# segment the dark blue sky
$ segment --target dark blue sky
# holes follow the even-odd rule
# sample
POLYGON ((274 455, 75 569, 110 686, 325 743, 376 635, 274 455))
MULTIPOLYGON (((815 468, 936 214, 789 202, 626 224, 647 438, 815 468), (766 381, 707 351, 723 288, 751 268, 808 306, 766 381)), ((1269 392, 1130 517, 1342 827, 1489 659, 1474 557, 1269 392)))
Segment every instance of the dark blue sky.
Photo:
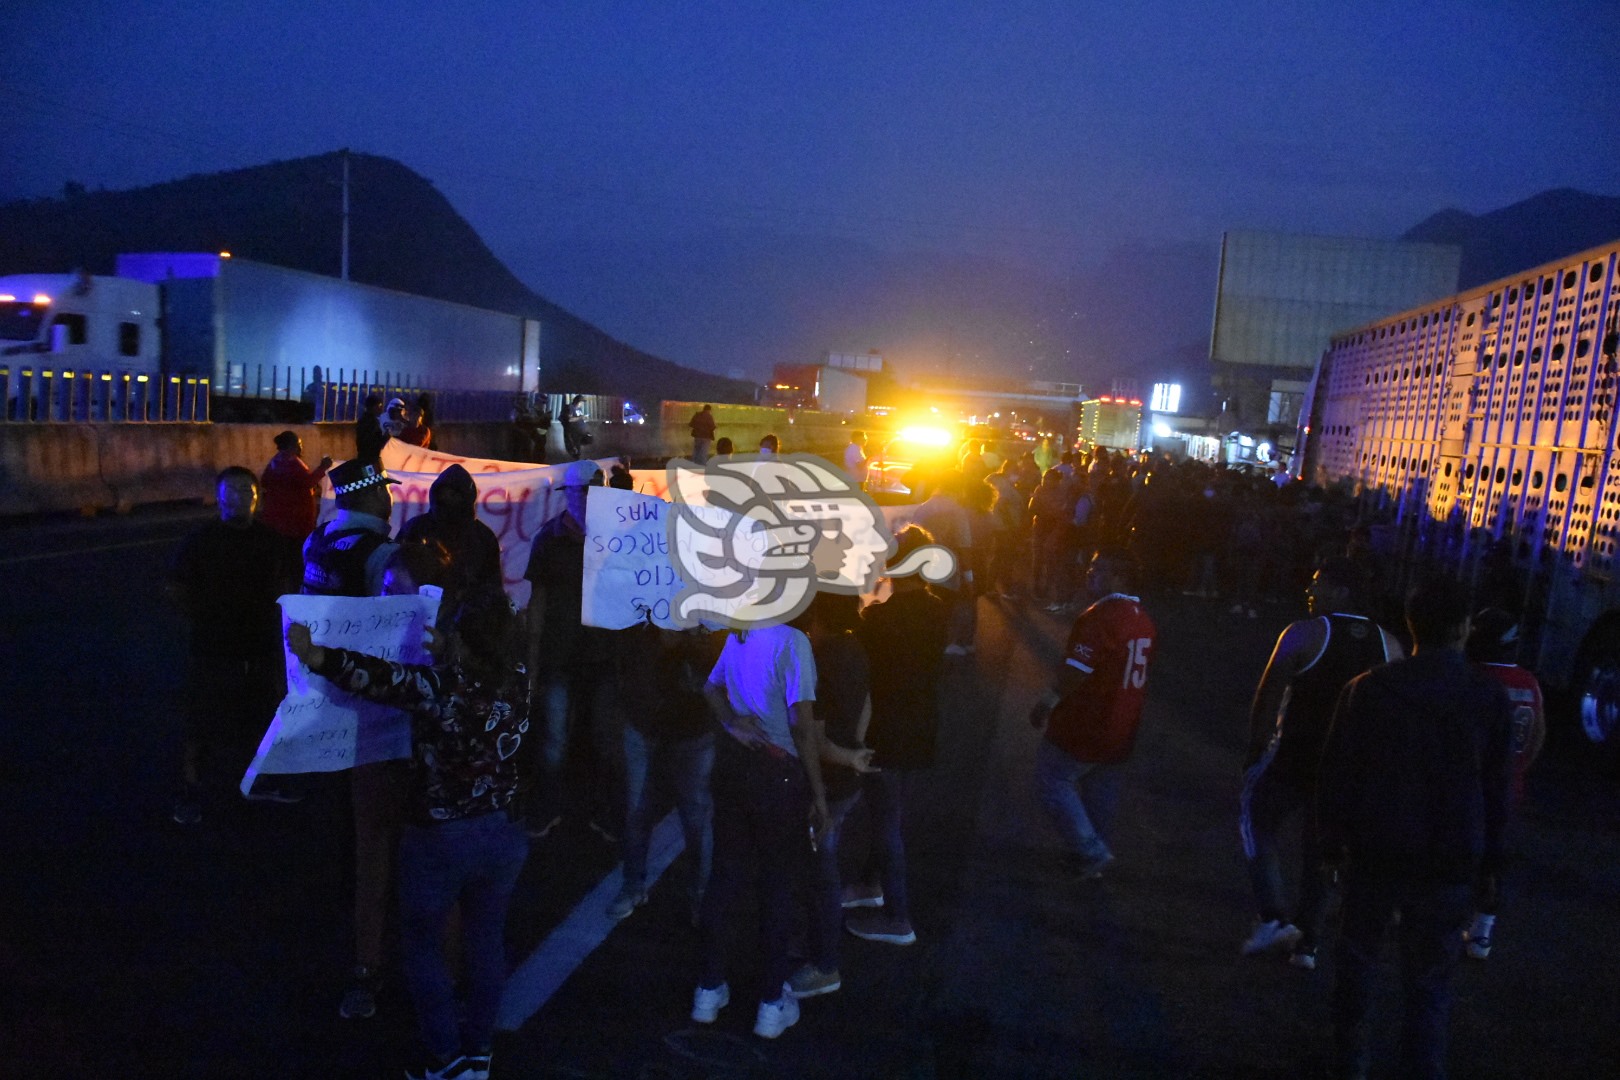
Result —
MULTIPOLYGON (((0 79, 0 198, 57 193, 66 179, 113 189, 348 147, 397 158, 434 182, 522 279, 620 337, 685 363, 762 375, 767 361, 812 359, 815 350, 876 347, 921 369, 947 356, 1052 376, 1099 361, 1073 277, 1128 252, 1206 251, 1211 289, 1221 230, 1246 227, 1391 237, 1447 205, 1483 213, 1554 186, 1620 195, 1620 5, 1608 0, 1550 5, 1458 3, 1230 3, 738 4, 223 2, 23 3, 9 9, 0 79), (902 281, 911 270, 1043 300, 979 315, 941 316, 902 281)), ((1143 373, 1206 336, 1212 296, 1181 298, 1143 373)))

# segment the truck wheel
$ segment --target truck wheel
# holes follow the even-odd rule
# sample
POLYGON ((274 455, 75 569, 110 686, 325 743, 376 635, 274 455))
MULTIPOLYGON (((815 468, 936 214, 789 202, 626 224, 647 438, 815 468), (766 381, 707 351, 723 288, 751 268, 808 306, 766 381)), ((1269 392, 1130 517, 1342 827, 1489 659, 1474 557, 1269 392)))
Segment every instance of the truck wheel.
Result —
POLYGON ((1574 685, 1576 716, 1580 729, 1591 744, 1613 748, 1620 740, 1620 638, 1607 634, 1583 647, 1574 685))

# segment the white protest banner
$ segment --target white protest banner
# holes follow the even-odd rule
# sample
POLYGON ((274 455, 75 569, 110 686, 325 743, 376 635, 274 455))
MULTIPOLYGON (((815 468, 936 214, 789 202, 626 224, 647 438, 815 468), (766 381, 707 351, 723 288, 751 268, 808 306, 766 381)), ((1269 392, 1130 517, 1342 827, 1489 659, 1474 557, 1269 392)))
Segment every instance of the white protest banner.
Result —
MULTIPOLYGON (((390 473, 416 473, 437 475, 453 464, 459 464, 476 477, 484 473, 503 473, 545 469, 557 470, 558 476, 565 466, 557 466, 461 456, 415 446, 393 438, 384 446, 379 458, 382 464, 390 473)), ((664 498, 667 491, 666 471, 662 469, 631 469, 631 475, 635 491, 664 498)), ((602 458, 595 461, 606 479, 610 474, 617 458, 602 458)))
MULTIPOLYGON (((358 699, 311 672, 288 651, 285 656, 288 689, 241 783, 245 795, 260 774, 338 771, 360 764, 411 756, 410 720, 397 709, 358 699)), ((423 631, 437 616, 439 597, 431 588, 420 595, 367 598, 290 595, 280 597, 284 633, 293 621, 308 625, 315 645, 348 649, 405 663, 422 664, 430 662, 422 647, 423 631)))
POLYGON ((611 629, 623 629, 640 624, 650 611, 655 625, 676 629, 670 613, 670 602, 683 586, 670 556, 666 521, 672 507, 661 499, 631 491, 608 488, 592 488, 587 496, 583 591, 581 615, 583 625, 611 629))
MULTIPOLYGON (((390 521, 391 535, 397 535, 405 523, 429 509, 431 484, 452 464, 462 465, 471 474, 478 491, 476 516, 493 530, 500 547, 504 589, 519 609, 526 606, 531 586, 523 577, 533 539, 542 525, 564 508, 560 488, 566 467, 517 463, 445 454, 391 440, 380 455, 384 466, 399 484, 391 486, 393 505, 390 521)), ((662 497, 667 489, 663 470, 632 470, 637 489, 662 497)), ((330 480, 323 479, 319 521, 326 522, 336 511, 330 480)), ((598 461, 605 478, 614 459, 598 461)))

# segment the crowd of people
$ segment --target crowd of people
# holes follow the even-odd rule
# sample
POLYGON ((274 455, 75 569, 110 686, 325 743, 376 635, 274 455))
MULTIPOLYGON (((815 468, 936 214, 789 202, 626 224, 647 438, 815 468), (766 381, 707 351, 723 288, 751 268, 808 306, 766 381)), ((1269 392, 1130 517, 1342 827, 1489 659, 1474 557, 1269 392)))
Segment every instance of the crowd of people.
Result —
MULTIPOLYGON (((1407 1001, 1405 1054, 1415 1073, 1441 1075, 1451 963, 1490 952, 1510 792, 1539 747, 1540 699, 1532 677, 1503 656, 1513 620, 1482 612, 1471 639, 1468 597, 1443 578, 1415 590, 1404 607, 1412 659, 1388 622, 1389 585, 1347 498, 1266 477, 1117 453, 965 444, 955 461, 918 468, 907 480, 919 501, 897 538, 896 561, 926 543, 951 549, 957 572, 941 584, 894 577, 881 600, 822 594, 793 622, 734 631, 592 628, 581 623, 586 499, 605 479, 593 461, 571 461, 560 480, 564 506, 535 536, 525 573, 532 591, 524 613, 505 599, 495 536, 475 518, 472 477, 454 465, 432 484, 429 511, 390 535, 391 480, 375 454, 392 402, 357 425, 357 457, 308 468, 295 432, 284 432, 263 478, 235 467, 217 477, 218 516, 183 545, 173 582, 193 628, 179 824, 200 821, 212 771, 232 787, 280 693, 283 639, 275 597, 286 591, 360 597, 444 590, 425 667, 320 646, 295 625, 284 643, 312 672, 409 715, 414 756, 349 769, 355 852, 354 957, 339 1014, 354 1020, 374 1015, 391 893, 397 897, 402 968, 416 1008, 424 1055, 411 1077, 486 1077, 504 973, 504 914, 528 850, 572 816, 621 853, 623 878, 606 916, 627 919, 648 899, 648 843, 660 784, 671 794, 687 843, 680 873, 700 944, 691 1019, 710 1024, 728 1004, 736 907, 753 881, 759 909, 754 1033, 774 1039, 798 1021, 801 1001, 841 989, 843 934, 902 947, 918 940, 908 901, 904 814, 915 776, 937 758, 942 667, 973 654, 981 602, 1074 616, 1051 682, 1028 712, 1040 738, 1032 790, 1083 882, 1104 878, 1113 860, 1120 775, 1135 745, 1158 635, 1149 607, 1174 593, 1248 620, 1263 603, 1305 595, 1311 615, 1285 630, 1256 690, 1238 828, 1256 896, 1257 922, 1240 950, 1314 969, 1336 883, 1344 894, 1334 1015, 1343 1074, 1366 1072, 1368 1004, 1379 940, 1398 916, 1407 1001), (1280 835, 1300 818, 1303 896, 1292 906, 1284 894, 1280 835), (337 513, 316 528, 313 500, 323 474, 332 482, 337 513), (855 814, 866 815, 864 852, 843 843, 855 814), (459 948, 447 952, 445 926, 459 927, 459 948)), ((291 802, 302 795, 296 778, 261 777, 248 796, 291 802)), ((711 424, 693 419, 694 457, 727 454, 711 424)), ((844 461, 866 458, 858 432, 844 461)))

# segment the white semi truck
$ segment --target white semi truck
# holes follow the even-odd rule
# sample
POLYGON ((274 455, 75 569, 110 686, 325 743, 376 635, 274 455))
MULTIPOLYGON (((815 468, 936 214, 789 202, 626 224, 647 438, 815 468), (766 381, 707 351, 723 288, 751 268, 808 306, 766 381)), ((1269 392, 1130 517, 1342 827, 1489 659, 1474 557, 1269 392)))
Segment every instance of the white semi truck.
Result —
POLYGON ((119 255, 115 275, 37 274, 0 277, 0 375, 12 420, 205 419, 223 409, 248 415, 276 401, 323 403, 334 395, 371 387, 510 394, 539 388, 540 323, 534 320, 216 254, 161 254, 119 255))
POLYGON ((1613 749, 1620 741, 1620 460, 1616 406, 1620 388, 1620 244, 1619 240, 1336 335, 1318 368, 1299 434, 1295 470, 1308 481, 1353 484, 1373 510, 1381 508, 1399 528, 1398 567, 1437 566, 1475 583, 1483 600, 1512 608, 1524 629, 1520 659, 1553 684, 1570 688, 1585 737, 1613 749))

